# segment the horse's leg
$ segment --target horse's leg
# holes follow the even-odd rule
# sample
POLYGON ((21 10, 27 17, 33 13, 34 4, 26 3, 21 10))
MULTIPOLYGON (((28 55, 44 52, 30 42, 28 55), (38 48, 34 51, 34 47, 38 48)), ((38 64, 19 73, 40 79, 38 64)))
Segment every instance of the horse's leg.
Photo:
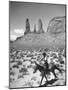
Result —
POLYGON ((44 76, 43 74, 40 84, 41 86, 44 76))
POLYGON ((52 72, 55 77, 56 79, 57 77, 54 70, 55 70, 55 67, 52 67, 50 71, 52 72))
POLYGON ((44 71, 44 75, 43 73, 42 78, 40 84, 41 86, 44 76, 46 79, 46 81, 48 81, 46 75, 45 76, 46 73, 44 71))
POLYGON ((56 69, 60 72, 62 73, 62 70, 57 67, 54 68, 56 69))
POLYGON ((47 77, 46 76, 45 74, 46 81, 48 81, 47 77))
POLYGON ((54 70, 52 72, 54 75, 56 79, 57 77, 54 70))

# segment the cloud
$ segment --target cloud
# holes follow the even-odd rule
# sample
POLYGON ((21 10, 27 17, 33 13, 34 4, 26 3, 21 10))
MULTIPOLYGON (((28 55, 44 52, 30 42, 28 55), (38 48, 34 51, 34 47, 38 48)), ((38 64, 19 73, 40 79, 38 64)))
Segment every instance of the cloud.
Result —
POLYGON ((10 40, 14 41, 15 39, 16 41, 17 36, 15 35, 10 35, 10 40))
POLYGON ((24 36, 24 30, 22 29, 16 29, 13 31, 17 34, 23 34, 24 36))
POLYGON ((16 40, 16 38, 21 36, 24 35, 24 30, 22 29, 15 29, 11 31, 10 32, 10 40, 16 40))

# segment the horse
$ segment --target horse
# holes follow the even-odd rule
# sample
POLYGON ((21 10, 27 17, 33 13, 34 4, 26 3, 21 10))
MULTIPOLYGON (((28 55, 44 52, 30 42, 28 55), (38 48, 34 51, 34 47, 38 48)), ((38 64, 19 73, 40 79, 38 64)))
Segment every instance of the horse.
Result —
POLYGON ((47 76, 45 75, 50 75, 50 73, 51 71, 57 80, 57 77, 55 73, 55 69, 56 69, 60 72, 63 72, 55 65, 53 65, 50 69, 49 66, 46 62, 46 65, 44 69, 44 66, 42 66, 38 64, 36 63, 38 62, 35 62, 36 66, 35 69, 33 73, 37 73, 36 72, 38 69, 41 73, 42 77, 40 84, 41 85, 44 78, 45 76, 47 83, 48 81, 47 76))
POLYGON ((49 74, 50 76, 50 69, 46 69, 42 66, 38 64, 35 62, 36 66, 34 72, 32 73, 36 73, 37 69, 38 70, 41 72, 42 78, 40 84, 41 86, 44 76, 46 79, 46 81, 48 81, 46 75, 49 74))

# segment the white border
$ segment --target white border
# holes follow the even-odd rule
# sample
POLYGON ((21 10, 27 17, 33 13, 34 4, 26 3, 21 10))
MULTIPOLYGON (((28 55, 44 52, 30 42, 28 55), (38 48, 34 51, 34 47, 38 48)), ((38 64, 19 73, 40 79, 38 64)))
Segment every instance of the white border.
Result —
MULTIPOLYGON (((1 0, 0 3, 0 90, 7 90, 8 88, 9 74, 8 75, 9 69, 9 41, 8 43, 9 39, 9 1, 7 0, 1 0)), ((37 2, 42 3, 40 2, 45 3, 50 3, 63 4, 67 4, 68 6, 68 0, 25 0, 23 1, 37 2)), ((47 89, 48 90, 52 89, 55 90, 65 90, 63 89, 67 90, 68 87, 68 83, 67 82, 67 86, 63 86, 53 87, 49 87, 35 88, 28 88, 32 90, 32 89, 39 90, 43 89, 43 90, 47 89)), ((18 0, 12 0, 15 1, 20 1, 18 0)), ((19 0, 22 1, 24 0, 19 0)), ((68 34, 67 37, 68 39, 68 34)), ((68 79, 66 80, 68 81, 68 79)), ((67 20, 68 22, 68 19, 67 20)), ((68 66, 67 67, 68 69, 68 66)))

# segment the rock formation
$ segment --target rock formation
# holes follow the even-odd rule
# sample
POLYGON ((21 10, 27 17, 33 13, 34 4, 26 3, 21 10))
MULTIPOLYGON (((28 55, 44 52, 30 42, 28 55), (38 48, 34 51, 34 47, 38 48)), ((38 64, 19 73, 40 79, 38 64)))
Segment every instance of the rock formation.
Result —
POLYGON ((34 24, 34 33, 36 33, 36 24, 34 24))
POLYGON ((40 29, 39 34, 34 34, 35 31, 36 33, 36 25, 34 25, 34 32, 32 33, 30 33, 30 26, 28 18, 26 21, 26 35, 25 35, 22 37, 15 40, 17 41, 14 41, 14 42, 10 44, 10 46, 15 48, 18 49, 22 50, 26 48, 31 48, 29 49, 33 48, 31 49, 36 48, 55 48, 53 49, 61 48, 65 48, 66 43, 65 40, 66 40, 65 37, 65 17, 56 17, 54 18, 50 21, 48 26, 47 31, 45 34, 41 32, 44 32, 42 27, 42 23, 39 19, 40 24, 39 22, 39 31, 40 29), (53 37, 52 35, 56 35, 58 37, 53 37))
POLYGON ((50 21, 48 25, 47 32, 48 32, 53 35, 56 35, 60 33, 64 33, 65 31, 65 17, 64 16, 62 17, 55 17, 52 19, 50 21))
POLYGON ((30 32, 30 25, 28 17, 26 20, 26 27, 25 25, 26 28, 24 34, 26 34, 30 32))
POLYGON ((43 25, 41 19, 39 19, 38 22, 38 31, 39 35, 40 33, 44 33, 43 29, 43 25))

